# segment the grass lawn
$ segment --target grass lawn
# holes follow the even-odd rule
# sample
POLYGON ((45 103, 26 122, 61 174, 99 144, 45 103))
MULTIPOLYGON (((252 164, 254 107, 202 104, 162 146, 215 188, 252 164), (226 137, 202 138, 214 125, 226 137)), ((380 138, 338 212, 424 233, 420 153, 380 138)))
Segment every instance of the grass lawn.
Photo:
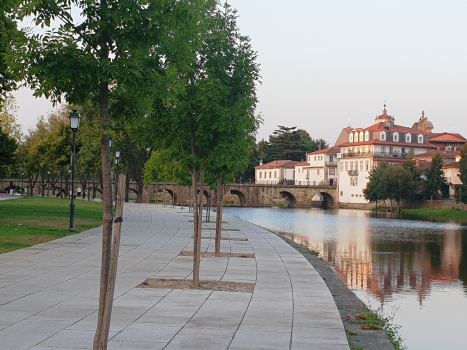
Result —
POLYGON ((82 200, 75 200, 75 230, 73 233, 69 231, 69 212, 70 200, 68 199, 33 197, 26 196, 22 198, 0 201, 0 254, 11 251, 31 246, 84 231, 88 229, 102 225, 103 217, 103 202, 90 202, 82 200))
POLYGON ((467 212, 460 209, 452 209, 436 208, 430 209, 432 208, 421 208, 419 209, 401 209, 401 212, 406 214, 422 216, 427 217, 434 217, 436 216, 441 217, 460 218, 467 219, 467 212))

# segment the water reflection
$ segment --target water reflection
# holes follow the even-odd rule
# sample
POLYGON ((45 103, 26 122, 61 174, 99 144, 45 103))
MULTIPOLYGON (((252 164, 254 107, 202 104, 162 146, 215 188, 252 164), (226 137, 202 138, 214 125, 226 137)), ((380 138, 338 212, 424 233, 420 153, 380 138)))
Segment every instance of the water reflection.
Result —
POLYGON ((402 334, 406 338, 409 349, 467 348, 467 341, 462 338, 457 327, 464 323, 464 314, 467 309, 467 228, 466 222, 440 219, 436 222, 377 216, 365 211, 351 210, 285 209, 247 208, 227 208, 226 215, 236 215, 243 219, 270 229, 287 233, 295 241, 316 250, 319 246, 323 258, 332 265, 338 275, 363 301, 374 305, 395 306, 400 308, 395 321, 402 325, 402 334), (427 332, 438 333, 444 324, 446 335, 456 329, 457 336, 452 335, 450 341, 443 337, 441 342, 426 336, 427 332), (443 319, 442 326, 436 318, 449 310, 449 320, 443 319), (412 307, 418 304, 418 310, 412 307))

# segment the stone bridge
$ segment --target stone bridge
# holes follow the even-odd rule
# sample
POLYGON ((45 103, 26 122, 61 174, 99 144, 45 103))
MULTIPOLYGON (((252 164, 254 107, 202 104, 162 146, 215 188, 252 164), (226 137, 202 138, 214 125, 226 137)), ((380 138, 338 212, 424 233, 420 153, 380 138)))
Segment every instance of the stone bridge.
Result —
MULTIPOLYGON (((224 186, 224 194, 238 197, 238 201, 241 206, 254 207, 284 206, 295 207, 309 207, 316 206, 331 207, 336 206, 338 201, 336 186, 281 185, 251 184, 232 184, 224 186)), ((161 195, 165 193, 173 198, 175 205, 179 205, 183 202, 184 206, 192 201, 190 197, 191 188, 187 186, 181 186, 171 183, 154 182, 151 185, 143 186, 142 201, 145 203, 149 203, 155 200, 157 194, 161 195)), ((217 202, 217 193, 206 186, 203 190, 204 196, 204 203, 214 206, 217 202)), ((8 179, 6 180, 0 180, 0 188, 4 189, 12 187, 19 191, 21 187, 20 179, 8 179)), ((41 195, 43 191, 41 183, 37 182, 32 192, 36 195, 41 195)), ((95 197, 96 192, 102 193, 100 185, 91 185, 91 197, 95 197)), ((138 194, 138 187, 136 182, 130 182, 129 187, 129 191, 138 194)), ((28 187, 31 194, 29 182, 23 179, 23 188, 28 187)), ((68 188, 63 188, 64 193, 68 193, 68 188)), ((81 186, 78 182, 75 187, 81 186)), ((55 185, 56 191, 60 189, 55 185)))

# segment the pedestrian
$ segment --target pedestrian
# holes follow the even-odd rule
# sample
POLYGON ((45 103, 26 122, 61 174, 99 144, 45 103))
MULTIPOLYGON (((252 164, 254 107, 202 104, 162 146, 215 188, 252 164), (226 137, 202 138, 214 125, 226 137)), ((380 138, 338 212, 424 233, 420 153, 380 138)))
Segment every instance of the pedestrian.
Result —
POLYGON ((82 191, 81 187, 78 187, 77 192, 77 197, 80 198, 81 196, 82 191))
POLYGON ((233 183, 236 184, 236 178, 234 177, 233 183))
POLYGON ((240 178, 240 184, 242 184, 242 180, 243 180, 241 176, 240 178))

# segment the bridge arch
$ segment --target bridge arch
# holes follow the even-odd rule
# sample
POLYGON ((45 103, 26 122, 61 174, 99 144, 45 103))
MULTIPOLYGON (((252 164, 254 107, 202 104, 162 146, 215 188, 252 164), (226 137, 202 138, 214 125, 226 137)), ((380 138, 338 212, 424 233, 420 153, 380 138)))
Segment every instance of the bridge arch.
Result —
POLYGON ((323 199, 322 206, 322 208, 326 209, 330 207, 333 207, 335 203, 333 196, 326 192, 320 192, 321 195, 323 199))
POLYGON ((132 191, 134 194, 138 195, 138 191, 135 189, 130 187, 129 186, 128 191, 132 191))
POLYGON ((296 207, 297 205, 297 200, 296 198, 291 192, 287 191, 281 191, 280 193, 281 195, 286 197, 289 201, 289 207, 296 207))
POLYGON ((240 201, 240 205, 242 206, 246 206, 247 202, 247 198, 246 195, 242 192, 238 190, 231 189, 229 192, 233 195, 237 195, 240 201))

